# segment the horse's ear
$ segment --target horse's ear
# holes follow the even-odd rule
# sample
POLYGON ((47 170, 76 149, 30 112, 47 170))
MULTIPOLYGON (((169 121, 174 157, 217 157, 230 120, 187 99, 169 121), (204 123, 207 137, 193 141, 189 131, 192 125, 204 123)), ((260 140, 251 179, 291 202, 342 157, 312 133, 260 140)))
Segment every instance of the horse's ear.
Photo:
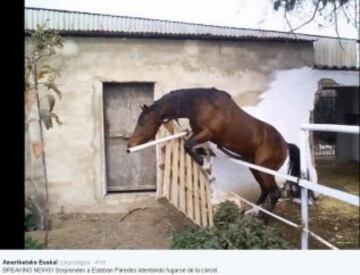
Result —
POLYGON ((144 103, 141 107, 142 110, 144 111, 148 109, 148 106, 145 104, 144 103))

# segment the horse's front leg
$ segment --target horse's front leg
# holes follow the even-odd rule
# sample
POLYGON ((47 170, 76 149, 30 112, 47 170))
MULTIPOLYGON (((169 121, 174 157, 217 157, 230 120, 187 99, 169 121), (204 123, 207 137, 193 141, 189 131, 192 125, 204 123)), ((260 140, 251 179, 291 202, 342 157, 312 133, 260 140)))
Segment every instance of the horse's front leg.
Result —
POLYGON ((195 133, 189 138, 186 141, 184 145, 185 150, 199 165, 203 166, 204 169, 209 169, 210 164, 208 161, 204 161, 204 158, 193 150, 193 147, 199 144, 203 143, 211 139, 211 133, 207 130, 206 129, 199 132, 195 133))

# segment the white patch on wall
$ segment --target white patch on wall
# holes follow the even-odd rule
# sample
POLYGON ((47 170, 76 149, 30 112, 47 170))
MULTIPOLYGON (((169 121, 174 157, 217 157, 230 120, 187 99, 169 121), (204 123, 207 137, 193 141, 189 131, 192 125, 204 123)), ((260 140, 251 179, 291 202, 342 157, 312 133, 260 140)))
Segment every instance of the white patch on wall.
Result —
MULTIPOLYGON (((266 122, 274 126, 283 136, 288 143, 293 143, 299 146, 300 132, 300 125, 309 122, 310 112, 313 108, 315 92, 318 88, 318 81, 323 78, 330 78, 342 85, 359 85, 358 72, 348 71, 338 71, 316 70, 307 67, 303 67, 305 68, 274 72, 273 79, 268 88, 261 96, 261 101, 257 106, 251 107, 241 106, 244 110, 253 116, 266 122)), ((217 149, 215 145, 211 143, 211 147, 217 156, 211 159, 215 180, 212 184, 212 188, 214 193, 214 202, 218 202, 226 197, 224 190, 228 190, 237 193, 250 200, 255 201, 260 194, 260 189, 258 184, 248 168, 234 163, 230 161, 229 157, 217 149)), ((315 168, 311 165, 311 159, 307 159, 310 170, 310 177, 313 182, 317 183, 317 174, 315 168)), ((310 158, 310 149, 308 146, 306 155, 310 158)))

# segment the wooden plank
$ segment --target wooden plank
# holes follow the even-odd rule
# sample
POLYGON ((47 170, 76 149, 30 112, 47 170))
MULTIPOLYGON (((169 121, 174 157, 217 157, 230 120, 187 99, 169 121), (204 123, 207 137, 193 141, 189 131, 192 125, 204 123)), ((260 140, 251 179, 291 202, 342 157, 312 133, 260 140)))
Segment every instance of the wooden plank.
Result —
MULTIPOLYGON (((164 159, 165 161, 166 144, 162 144, 158 146, 157 147, 156 151, 157 157, 157 181, 156 198, 162 197, 163 191, 163 183, 165 164, 164 159)), ((164 132, 164 128, 165 127, 161 126, 157 134, 157 137, 163 137, 165 133, 164 132)))
POLYGON ((199 169, 197 164, 195 163, 193 163, 193 172, 194 178, 193 182, 194 198, 194 210, 195 222, 200 225, 201 225, 200 213, 200 209, 199 190, 199 169))
POLYGON ((131 191, 135 190, 139 191, 144 190, 154 190, 157 188, 153 185, 120 185, 122 186, 117 185, 111 186, 111 185, 107 187, 108 191, 131 191))
POLYGON ((169 122, 163 123, 164 126, 170 134, 174 134, 175 130, 175 126, 173 122, 171 121, 167 121, 169 122))
POLYGON ((179 206, 178 193, 179 185, 178 187, 179 181, 178 177, 179 173, 179 143, 177 140, 173 140, 173 144, 172 151, 173 152, 172 165, 171 187, 171 191, 170 202, 171 202, 177 207, 179 206))
POLYGON ((164 173, 165 163, 161 163, 163 164, 158 165, 157 170, 157 181, 156 194, 156 198, 163 196, 163 183, 164 173))
POLYGON ((170 183, 171 165, 171 153, 172 149, 173 141, 169 141, 166 146, 165 159, 164 178, 163 183, 163 195, 168 199, 170 199, 170 183))
POLYGON ((206 199, 207 207, 207 213, 209 221, 209 227, 212 227, 213 225, 213 207, 211 201, 211 196, 209 182, 207 181, 206 187, 206 191, 207 201, 206 199))
MULTIPOLYGON (((165 202, 171 207, 184 214, 195 223, 204 227, 213 225, 213 214, 207 176, 202 172, 200 168, 184 150, 184 138, 167 142, 164 152, 159 147, 162 161, 160 161, 159 169, 163 171, 164 176, 162 181, 160 181, 163 192, 158 196, 158 200, 165 202)), ((171 122, 168 122, 166 129, 163 127, 164 131, 169 131, 171 135, 176 131, 177 127, 171 122)))
POLYGON ((199 175, 200 191, 201 209, 201 214, 202 226, 206 227, 208 226, 207 215, 206 200, 205 187, 206 181, 202 172, 203 171, 198 171, 200 172, 199 175))
POLYGON ((193 184, 192 161, 191 157, 187 154, 186 155, 186 201, 186 209, 187 215, 190 219, 194 219, 194 215, 193 198, 193 184))
POLYGON ((179 171, 180 175, 180 182, 179 189, 180 187, 179 194, 179 204, 180 210, 184 213, 186 213, 185 202, 185 156, 184 143, 184 139, 182 138, 181 137, 179 145, 180 147, 180 167, 179 171))

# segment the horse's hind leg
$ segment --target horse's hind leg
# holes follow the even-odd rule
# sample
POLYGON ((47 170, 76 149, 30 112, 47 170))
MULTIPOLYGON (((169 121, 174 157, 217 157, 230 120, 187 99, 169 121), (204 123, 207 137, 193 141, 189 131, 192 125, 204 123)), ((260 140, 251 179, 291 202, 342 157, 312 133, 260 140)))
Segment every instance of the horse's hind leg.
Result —
MULTIPOLYGON (((271 212, 274 208, 277 202, 281 196, 281 193, 275 182, 275 177, 271 175, 263 173, 259 172, 260 185, 262 185, 267 190, 268 194, 267 198, 265 199, 263 203, 263 207, 267 210, 271 212)), ((269 220, 270 216, 266 214, 261 212, 258 216, 263 219, 265 224, 267 224, 269 220)))
MULTIPOLYGON (((267 197, 269 193, 267 189, 262 182, 260 175, 261 172, 258 171, 253 169, 250 169, 254 177, 259 184, 261 192, 260 196, 255 204, 261 206, 259 205, 263 204, 267 197)), ((259 213, 259 209, 255 207, 252 207, 252 208, 246 211, 245 214, 256 215, 260 214, 259 213)))
POLYGON ((262 184, 260 184, 262 181, 261 177, 259 175, 261 172, 258 171, 253 169, 250 169, 250 170, 255 178, 256 180, 259 184, 261 191, 260 197, 258 199, 256 203, 257 205, 261 205, 264 202, 268 195, 268 191, 266 187, 262 184))

